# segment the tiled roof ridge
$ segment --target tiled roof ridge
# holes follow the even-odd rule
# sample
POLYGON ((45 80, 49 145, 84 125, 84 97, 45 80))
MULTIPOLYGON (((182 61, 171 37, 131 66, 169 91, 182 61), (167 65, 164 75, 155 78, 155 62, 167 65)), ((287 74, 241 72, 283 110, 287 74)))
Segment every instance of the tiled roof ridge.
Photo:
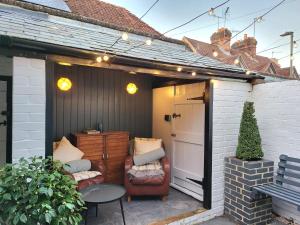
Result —
POLYGON ((32 3, 16 0, 0 0, 0 3, 20 7, 28 10, 47 13, 51 15, 65 18, 78 21, 92 24, 102 26, 113 29, 127 32, 156 39, 173 43, 184 45, 184 43, 180 40, 174 39, 159 35, 150 35, 149 33, 143 32, 134 31, 130 29, 126 29, 126 28, 101 21, 69 12, 49 7, 32 3))

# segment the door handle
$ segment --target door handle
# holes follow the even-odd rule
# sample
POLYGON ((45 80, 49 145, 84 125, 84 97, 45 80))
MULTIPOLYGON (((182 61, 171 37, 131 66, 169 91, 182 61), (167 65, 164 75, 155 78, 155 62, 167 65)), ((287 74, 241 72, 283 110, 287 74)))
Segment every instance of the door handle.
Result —
POLYGON ((176 137, 176 134, 172 133, 171 135, 172 137, 176 137))
POLYGON ((6 126, 7 125, 7 121, 5 120, 2 122, 0 122, 0 127, 1 125, 6 126))
POLYGON ((173 113, 172 116, 174 118, 181 117, 181 114, 179 114, 173 113))

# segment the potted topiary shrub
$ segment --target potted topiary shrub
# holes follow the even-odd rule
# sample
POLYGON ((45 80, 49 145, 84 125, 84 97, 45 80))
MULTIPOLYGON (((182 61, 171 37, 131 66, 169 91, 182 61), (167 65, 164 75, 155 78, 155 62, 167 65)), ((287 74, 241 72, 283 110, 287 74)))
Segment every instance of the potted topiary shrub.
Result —
POLYGON ((253 198, 252 187, 258 185, 273 182, 273 178, 274 162, 266 160, 262 160, 263 154, 260 134, 255 115, 254 102, 245 102, 240 126, 237 149, 236 150, 236 157, 226 157, 225 160, 225 213, 240 224, 268 224, 271 218, 272 210, 271 198, 257 199, 253 198))
POLYGON ((263 153, 261 143, 261 139, 257 123, 257 121, 254 114, 255 113, 254 104, 253 102, 245 102, 241 121, 239 135, 238 144, 236 152, 236 156, 238 159, 250 161, 254 160, 258 160, 262 158, 264 154, 263 153))
POLYGON ((78 225, 82 219, 80 212, 84 209, 84 203, 81 199, 80 195, 76 190, 76 183, 68 176, 62 174, 62 165, 57 162, 53 162, 51 158, 44 159, 35 157, 28 160, 21 159, 18 164, 9 164, 0 169, 0 224, 7 225, 36 224, 45 225, 43 224, 57 225, 61 224, 72 225, 78 225))

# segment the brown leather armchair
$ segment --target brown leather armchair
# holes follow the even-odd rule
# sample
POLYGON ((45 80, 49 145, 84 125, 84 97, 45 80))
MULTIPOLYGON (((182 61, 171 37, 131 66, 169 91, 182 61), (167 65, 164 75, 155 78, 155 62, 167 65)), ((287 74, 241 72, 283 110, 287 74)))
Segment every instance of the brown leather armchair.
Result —
POLYGON ((165 173, 164 177, 163 178, 159 177, 148 178, 136 179, 129 179, 128 172, 132 167, 133 165, 133 156, 129 156, 126 158, 125 165, 125 173, 124 184, 127 191, 128 201, 129 203, 131 200, 131 196, 151 196, 149 195, 157 196, 161 196, 163 201, 164 200, 165 200, 169 193, 170 171, 170 165, 168 160, 167 157, 162 158, 161 160, 161 164, 165 173))
MULTIPOLYGON (((98 171, 102 174, 93 178, 91 178, 84 180, 79 181, 77 185, 77 190, 81 190, 95 184, 99 184, 104 182, 105 178, 105 166, 102 160, 91 160, 91 171, 98 171)), ((72 174, 66 172, 66 174, 72 177, 73 178, 72 174)))

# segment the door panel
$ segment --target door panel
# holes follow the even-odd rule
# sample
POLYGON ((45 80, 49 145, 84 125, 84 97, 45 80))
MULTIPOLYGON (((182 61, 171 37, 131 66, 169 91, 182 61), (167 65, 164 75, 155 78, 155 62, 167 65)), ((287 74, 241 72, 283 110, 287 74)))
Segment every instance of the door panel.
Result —
POLYGON ((203 90, 199 84, 194 84, 192 85, 186 85, 180 88, 174 99, 174 116, 172 123, 173 148, 172 153, 172 184, 175 188, 177 187, 182 191, 202 201, 203 199, 203 194, 202 183, 204 172, 204 128, 205 106, 202 100, 189 100, 192 98, 202 96, 203 90))

